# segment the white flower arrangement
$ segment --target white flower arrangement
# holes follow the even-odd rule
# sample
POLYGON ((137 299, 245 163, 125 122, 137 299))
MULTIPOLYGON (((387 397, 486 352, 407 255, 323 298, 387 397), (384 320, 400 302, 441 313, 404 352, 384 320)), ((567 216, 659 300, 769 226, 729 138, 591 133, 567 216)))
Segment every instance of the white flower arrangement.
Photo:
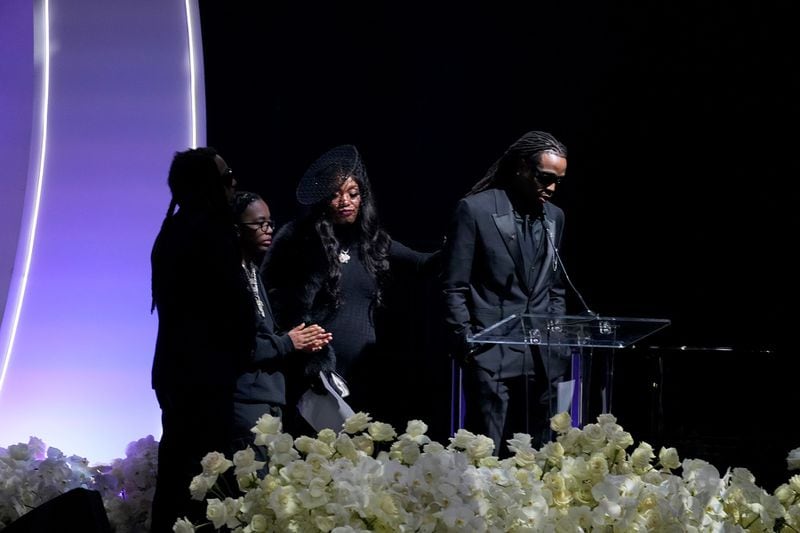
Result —
MULTIPOLYGON (((256 443, 268 446, 269 465, 254 461, 252 452, 238 451, 232 462, 214 451, 203 460, 203 472, 192 481, 192 494, 197 501, 207 497, 207 523, 195 525, 181 518, 173 530, 184 533, 210 527, 244 533, 280 531, 350 533, 369 531, 431 532, 496 531, 800 531, 800 476, 794 476, 771 495, 757 485, 747 469, 733 468, 723 476, 705 460, 680 459, 675 448, 662 448, 657 455, 649 444, 643 442, 628 453, 634 439, 607 413, 581 429, 571 427, 568 413, 560 413, 550 421, 558 437, 538 450, 532 447, 530 435, 516 434, 509 444, 514 456, 501 460, 492 455, 493 441, 460 429, 446 447, 426 437, 427 426, 422 421, 411 421, 399 437, 391 426, 373 420, 365 413, 357 413, 346 421, 341 432, 322 430, 315 438, 304 436, 295 439, 281 431, 280 420, 265 414, 253 429, 256 443), (232 467, 241 493, 232 496, 219 492, 216 480, 232 467)), ((799 451, 794 449, 787 460, 791 466, 799 451)))
POLYGON ((57 448, 47 447, 41 439, 32 436, 27 443, 21 443, 0 449, 0 531, 21 516, 49 500, 76 488, 84 488, 98 491, 102 498, 107 515, 114 531, 118 533, 144 532, 149 530, 150 508, 154 490, 157 459, 157 443, 151 435, 128 445, 125 459, 115 459, 111 465, 90 465, 88 459, 77 456, 66 456, 57 448))
MULTIPOLYGON (((296 438, 281 432, 281 421, 266 414, 253 429, 257 442, 269 447, 270 464, 255 461, 252 449, 239 450, 231 459, 212 451, 203 460, 189 489, 197 500, 207 499, 207 523, 195 525, 184 519, 175 523, 177 533, 226 528, 239 533, 298 531, 349 533, 369 531, 431 532, 468 531, 800 531, 800 475, 794 475, 771 494, 756 486, 753 475, 744 468, 734 468, 722 476, 712 465, 698 459, 680 459, 675 448, 663 448, 657 453, 645 442, 630 450, 635 441, 609 414, 580 429, 572 428, 566 412, 550 420, 557 439, 536 450, 528 435, 518 434, 510 442, 514 456, 501 460, 492 455, 493 445, 490 439, 461 429, 446 446, 429 440, 424 422, 409 421, 404 434, 359 412, 345 422, 342 431, 323 430, 315 437, 303 436, 296 438), (239 494, 220 490, 222 478, 231 475, 238 481, 239 494)), ((157 442, 150 436, 129 444, 125 458, 92 467, 84 457, 68 456, 37 439, 0 449, 0 530, 41 503, 79 486, 100 492, 114 532, 148 532, 157 458, 157 442)), ((789 469, 800 469, 800 448, 791 451, 786 459, 789 469)))
POLYGON ((0 449, 0 530, 23 514, 59 495, 75 488, 87 488, 92 482, 93 474, 86 459, 78 456, 66 456, 57 448, 48 448, 42 440, 32 436, 27 443, 21 443, 0 449))

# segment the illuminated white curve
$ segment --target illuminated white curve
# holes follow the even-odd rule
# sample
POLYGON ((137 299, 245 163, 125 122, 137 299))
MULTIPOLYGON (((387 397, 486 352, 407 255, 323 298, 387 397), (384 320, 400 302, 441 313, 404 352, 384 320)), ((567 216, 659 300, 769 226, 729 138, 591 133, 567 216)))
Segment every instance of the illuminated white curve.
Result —
POLYGON ((50 31, 49 0, 42 0, 41 9, 35 18, 35 24, 41 25, 41 42, 36 43, 35 48, 42 50, 41 88, 39 93, 41 97, 40 108, 40 134, 38 140, 38 161, 33 179, 33 193, 21 225, 21 233, 24 237, 22 269, 15 288, 9 291, 10 297, 14 299, 6 335, 0 372, 0 394, 2 392, 13 349, 27 285, 34 247, 44 180, 44 174, 47 152, 47 140, 49 101, 50 61, 50 31))
POLYGON ((196 91, 195 53, 194 46, 194 30, 193 25, 192 10, 191 6, 192 0, 185 0, 184 4, 186 16, 189 57, 190 81, 190 102, 191 124, 191 147, 197 147, 197 125, 196 102, 197 102, 196 91))

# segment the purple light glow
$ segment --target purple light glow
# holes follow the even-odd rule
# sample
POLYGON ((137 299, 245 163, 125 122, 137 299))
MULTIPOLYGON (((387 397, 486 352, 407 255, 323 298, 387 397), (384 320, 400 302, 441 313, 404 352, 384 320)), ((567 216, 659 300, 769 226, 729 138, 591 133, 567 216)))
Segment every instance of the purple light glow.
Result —
MULTIPOLYGON (((169 202, 166 174, 173 152, 205 142, 201 69, 198 76, 189 57, 188 19, 193 26, 193 39, 200 40, 196 1, 180 1, 124 4, 87 0, 62 2, 50 1, 50 85, 46 157, 43 161, 43 185, 37 223, 31 189, 36 184, 37 166, 28 162, 28 189, 15 265, 19 265, 27 228, 37 229, 26 286, 20 283, 24 275, 16 269, 9 286, 9 301, 3 321, 3 340, 9 336, 11 299, 21 285, 25 291, 14 342, 5 363, 9 366, 0 396, 0 446, 25 442, 31 434, 69 454, 83 455, 93 462, 107 462, 124 454, 127 443, 150 434, 160 437, 159 410, 149 383, 157 317, 150 314, 150 249, 169 202)), ((37 17, 38 31, 20 32, 20 39, 34 35, 37 53, 43 54, 43 19, 37 17)), ((14 138, 18 151, 35 153, 39 140, 14 138)), ((30 42, 7 48, 32 60, 30 42)), ((47 2, 26 2, 31 10, 47 7, 47 2)))

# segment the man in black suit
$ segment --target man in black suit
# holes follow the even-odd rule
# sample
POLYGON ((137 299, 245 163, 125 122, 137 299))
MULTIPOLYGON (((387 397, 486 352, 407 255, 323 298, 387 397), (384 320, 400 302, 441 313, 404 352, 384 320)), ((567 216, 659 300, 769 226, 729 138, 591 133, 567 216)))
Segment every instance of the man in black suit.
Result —
POLYGON ((531 313, 564 314, 566 306, 562 274, 555 248, 560 245, 564 223, 564 212, 549 201, 567 169, 567 149, 548 132, 530 131, 514 142, 456 207, 445 245, 443 283, 448 331, 452 340, 452 353, 463 367, 466 405, 465 429, 493 438, 496 452, 502 457, 508 454, 506 441, 516 433, 530 433, 536 446, 549 441, 549 417, 556 414, 553 407, 558 386, 569 369, 569 354, 562 350, 546 349, 525 345, 469 344, 466 337, 514 314, 531 313))
POLYGON ((152 371, 152 382, 162 413, 162 434, 159 442, 157 479, 152 509, 152 529, 154 533, 171 532, 176 519, 186 517, 197 524, 205 518, 205 502, 192 501, 188 487, 193 477, 202 471, 200 460, 211 451, 227 452, 230 445, 230 429, 233 407, 233 390, 238 369, 251 350, 255 333, 253 325, 251 300, 241 271, 240 258, 229 201, 236 183, 231 169, 213 148, 203 147, 175 153, 170 167, 168 181, 172 197, 168 212, 153 246, 151 258, 153 307, 158 312, 158 329, 152 371))

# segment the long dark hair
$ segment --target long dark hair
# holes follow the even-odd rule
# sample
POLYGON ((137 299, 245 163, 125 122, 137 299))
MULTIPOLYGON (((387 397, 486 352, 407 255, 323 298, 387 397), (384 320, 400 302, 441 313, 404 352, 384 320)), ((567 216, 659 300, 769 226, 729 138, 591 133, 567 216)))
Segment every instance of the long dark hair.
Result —
MULTIPOLYGON (((375 306, 383 305, 383 291, 389 275, 389 265, 388 256, 390 244, 390 238, 380 225, 376 207, 369 180, 365 172, 338 176, 336 180, 341 185, 349 176, 358 184, 361 200, 358 216, 355 222, 344 229, 347 234, 347 240, 355 244, 367 270, 377 280, 377 288, 375 296, 375 306)), ((311 206, 307 221, 317 236, 325 259, 326 273, 322 287, 326 303, 336 310, 341 304, 341 265, 338 257, 342 243, 337 235, 336 226, 331 219, 330 197, 311 206)))
MULTIPOLYGON (((225 178, 220 173, 216 159, 218 153, 213 147, 197 147, 174 153, 170 166, 167 181, 171 194, 170 204, 151 252, 151 263, 154 270, 159 271, 170 264, 164 258, 165 253, 160 243, 162 235, 173 222, 176 208, 183 210, 199 212, 214 219, 223 228, 229 228, 233 243, 233 221, 225 190, 225 178)), ((151 313, 156 309, 156 302, 160 300, 163 289, 154 276, 151 281, 151 313)))
POLYGON ((167 218, 173 216, 176 206, 187 207, 196 207, 213 211, 226 210, 227 206, 224 184, 216 161, 217 151, 211 147, 199 147, 176 152, 171 163, 168 176, 168 184, 172 197, 167 213, 167 218))

